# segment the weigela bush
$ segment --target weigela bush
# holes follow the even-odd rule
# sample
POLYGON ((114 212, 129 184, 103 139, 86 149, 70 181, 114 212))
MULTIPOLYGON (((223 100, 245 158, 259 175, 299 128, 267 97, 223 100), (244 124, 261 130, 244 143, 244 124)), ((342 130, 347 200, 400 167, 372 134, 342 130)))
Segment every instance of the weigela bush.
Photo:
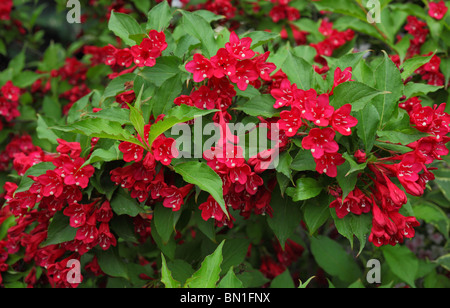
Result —
POLYGON ((450 74, 448 2, 442 1, 409 2, 381 1, 375 12, 363 1, 332 0, 210 1, 81 1, 81 24, 68 24, 66 2, 60 0, 54 12, 32 1, 5 1, 0 4, 0 54, 5 63, 0 74, 0 169, 2 189, 0 215, 0 287, 320 287, 325 286, 352 287, 449 287, 448 265, 449 209, 448 165, 450 122, 447 105, 450 74), (364 276, 368 259, 379 259, 383 265, 383 280, 374 284, 364 276), (46 37, 48 16, 61 16, 60 32, 69 29, 72 37, 54 35, 50 43, 46 37), (371 24, 369 14, 379 14, 380 22, 371 24), (205 271, 215 276, 204 280, 205 271))

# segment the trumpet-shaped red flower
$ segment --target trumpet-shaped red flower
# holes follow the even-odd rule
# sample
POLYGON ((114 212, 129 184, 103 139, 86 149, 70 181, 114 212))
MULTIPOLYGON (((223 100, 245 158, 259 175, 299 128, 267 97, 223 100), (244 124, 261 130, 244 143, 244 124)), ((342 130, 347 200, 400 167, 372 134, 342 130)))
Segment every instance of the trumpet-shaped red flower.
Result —
POLYGON ((176 158, 179 154, 175 144, 175 140, 172 138, 168 138, 163 135, 160 135, 153 143, 152 147, 152 151, 155 159, 160 162, 164 165, 166 166, 170 164, 173 158, 176 158))
POLYGON ((245 38, 239 39, 238 35, 233 31, 230 35, 230 41, 225 44, 225 47, 228 52, 237 59, 240 60, 250 59, 254 57, 255 53, 251 48, 252 40, 251 38, 245 38))
POLYGON ((187 63, 186 66, 186 70, 189 72, 193 73, 193 80, 198 83, 208 78, 211 78, 214 74, 216 70, 212 63, 211 63, 207 58, 200 54, 194 54, 193 60, 187 63))
POLYGON ((225 48, 220 48, 222 49, 219 49, 216 55, 211 58, 211 62, 214 68, 214 76, 217 78, 221 78, 225 76, 231 76, 235 74, 236 72, 236 66, 237 62, 236 58, 229 53, 225 48))
POLYGON ((333 129, 329 128, 320 129, 318 128, 313 128, 309 133, 309 135, 302 140, 302 144, 303 148, 311 150, 313 157, 317 159, 321 158, 325 153, 335 153, 339 150, 339 146, 334 139, 335 135, 336 135, 333 129))
POLYGON ((429 16, 430 16, 435 19, 440 20, 445 16, 448 10, 448 9, 444 1, 442 0, 439 2, 429 2, 429 10, 428 12, 429 16))
POLYGON ((334 107, 331 106, 329 102, 329 96, 326 94, 322 94, 315 100, 307 100, 305 104, 305 111, 304 116, 307 120, 312 121, 315 125, 320 126, 328 126, 331 118, 334 112, 334 107))
POLYGON ((300 128, 303 124, 301 116, 302 116, 300 109, 296 107, 292 107, 292 109, 290 110, 285 110, 280 113, 280 119, 278 122, 280 130, 281 129, 285 131, 286 136, 291 137, 295 136, 300 128))
POLYGON ((316 171, 321 174, 325 174, 324 173, 330 177, 336 177, 337 175, 337 167, 345 163, 345 160, 340 153, 325 153, 321 158, 317 159, 315 159, 316 165, 316 171))
POLYGON ((334 112, 331 118, 331 124, 333 128, 335 130, 343 135, 347 136, 351 135, 351 128, 356 126, 358 124, 358 120, 354 117, 350 115, 352 107, 351 104, 346 104, 334 112))

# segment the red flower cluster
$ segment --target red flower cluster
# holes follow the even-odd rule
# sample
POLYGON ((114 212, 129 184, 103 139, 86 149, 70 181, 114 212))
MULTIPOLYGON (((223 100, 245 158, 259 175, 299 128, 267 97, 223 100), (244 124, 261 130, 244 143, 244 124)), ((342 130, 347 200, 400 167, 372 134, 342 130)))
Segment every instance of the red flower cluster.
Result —
POLYGON ((140 44, 127 48, 120 49, 110 45, 102 47, 92 46, 84 46, 84 53, 87 54, 92 55, 91 60, 92 65, 105 64, 112 67, 114 73, 110 74, 108 78, 113 79, 123 74, 130 73, 136 69, 136 67, 153 67, 156 63, 156 58, 160 57, 162 52, 167 48, 166 38, 164 32, 159 32, 155 30, 151 30, 146 37, 143 38, 140 44))
MULTIPOLYGON (((172 159, 178 156, 178 151, 175 146, 175 140, 161 135, 154 141, 152 145, 148 145, 148 135, 151 128, 151 124, 147 124, 144 129, 144 138, 138 135, 137 139, 151 149, 151 151, 147 151, 139 145, 128 142, 123 142, 119 145, 119 149, 123 154, 123 158, 125 162, 134 162, 130 165, 117 168, 111 171, 111 180, 118 185, 129 190, 132 198, 136 198, 141 202, 146 202, 150 205, 158 201, 162 201, 164 206, 178 212, 184 203, 185 197, 189 194, 194 185, 189 184, 183 187, 179 188, 173 185, 167 184, 164 178, 164 166, 170 165, 172 159), (157 167, 162 167, 157 174, 157 167), (157 162, 160 162, 162 166, 157 166, 157 162)), ((155 123, 161 119, 159 117, 155 123)))
MULTIPOLYGON (((321 174, 325 173, 331 177, 337 177, 337 167, 345 162, 341 154, 338 153, 339 147, 337 143, 334 139, 337 132, 346 136, 351 135, 351 128, 357 125, 357 119, 350 115, 351 111, 351 105, 347 104, 336 110, 330 103, 329 98, 330 94, 327 93, 319 95, 314 89, 304 90, 298 89, 296 84, 291 84, 288 79, 284 79, 281 83, 279 88, 275 88, 271 90, 271 94, 276 100, 274 108, 290 107, 290 110, 282 110, 278 122, 280 130, 284 131, 285 135, 289 137, 296 136, 301 128, 305 130, 311 128, 308 134, 302 141, 303 148, 311 151, 316 163, 316 170, 321 174)), ((351 80, 351 68, 347 68, 343 73, 340 69, 336 69, 333 89, 340 84, 351 80)), ((304 131, 300 134, 306 134, 304 131)))
MULTIPOLYGON (((23 173, 36 163, 44 161, 53 163, 56 168, 48 170, 43 174, 38 176, 29 176, 33 181, 29 189, 18 191, 18 184, 7 182, 5 186, 6 196, 5 195, 6 204, 4 210, 16 217, 16 225, 8 230, 7 238, 0 245, 6 248, 8 254, 16 254, 20 247, 25 247, 25 254, 24 261, 29 262, 33 259, 37 266, 47 268, 47 278, 52 285, 59 287, 74 287, 66 280, 68 268, 66 264, 69 259, 76 259, 97 245, 104 249, 116 244, 115 236, 110 232, 108 223, 112 216, 112 211, 108 201, 96 200, 89 204, 79 204, 82 200, 82 190, 87 188, 90 179, 94 173, 94 167, 88 165, 84 166, 86 160, 80 156, 81 148, 79 143, 58 140, 59 144, 57 148, 58 154, 50 155, 44 155, 39 148, 28 145, 26 151, 15 154, 14 166, 23 173), (77 228, 75 240, 56 245, 41 245, 46 239, 51 218, 58 212, 70 217, 70 227, 77 228), (64 256, 67 251, 72 252, 70 257, 58 262, 59 258, 64 256), (97 230, 97 223, 101 224, 97 230), (23 153, 32 153, 27 156, 23 153)), ((24 142, 17 145, 25 147, 24 142)))
POLYGON ((261 262, 260 268, 260 272, 267 278, 271 280, 286 271, 286 269, 290 266, 302 256, 304 251, 304 247, 290 239, 288 239, 285 244, 283 248, 278 241, 273 243, 273 249, 275 250, 276 260, 270 256, 263 256, 261 262))
POLYGON ((409 58, 420 54, 421 46, 425 43, 428 33, 429 35, 429 30, 426 28, 427 26, 426 22, 420 21, 417 17, 413 16, 407 16, 407 23, 405 29, 409 34, 413 36, 413 39, 410 40, 410 46, 407 52, 407 58, 409 58))
MULTIPOLYGON (((199 83, 206 79, 211 79, 214 77, 220 80, 216 84, 221 84, 227 89, 226 84, 234 83, 241 91, 245 91, 250 84, 257 88, 261 86, 260 78, 263 80, 271 80, 270 74, 276 69, 275 65, 266 61, 270 53, 258 55, 251 49, 252 38, 244 38, 240 39, 235 32, 231 32, 230 41, 226 43, 225 48, 220 48, 216 55, 209 59, 200 54, 195 54, 193 60, 186 65, 186 71, 193 73, 195 82, 199 83)), ((214 104, 212 108, 217 107, 214 104)))
POLYGON ((3 130, 3 122, 10 123, 21 114, 18 109, 21 92, 20 88, 14 86, 12 82, 8 81, 6 84, 1 87, 0 92, 0 131, 3 130))
POLYGON ((333 29, 333 25, 327 18, 323 19, 319 28, 320 33, 325 36, 324 40, 318 43, 309 44, 316 49, 317 53, 315 60, 318 63, 324 66, 321 71, 327 71, 327 62, 323 56, 332 56, 333 52, 337 49, 342 46, 347 42, 353 40, 354 36, 354 32, 350 29, 342 32, 335 29, 333 29))
POLYGON ((3 0, 0 4, 0 20, 10 20, 10 14, 13 7, 13 1, 11 0, 3 0))
POLYGON ((273 21, 273 22, 277 23, 281 20, 285 20, 294 21, 300 19, 300 14, 299 10, 293 7, 289 6, 290 1, 292 0, 272 0, 270 1, 276 5, 271 9, 271 10, 269 14, 273 21))

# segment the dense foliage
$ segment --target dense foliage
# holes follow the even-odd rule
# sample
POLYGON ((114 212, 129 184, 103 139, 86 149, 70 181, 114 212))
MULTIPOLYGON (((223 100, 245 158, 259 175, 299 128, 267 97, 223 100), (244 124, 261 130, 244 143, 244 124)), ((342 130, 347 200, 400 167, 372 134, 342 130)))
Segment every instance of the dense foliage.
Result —
POLYGON ((0 194, 0 287, 234 287, 449 287, 450 175, 448 141, 449 128, 450 30, 449 1, 280 0, 84 1, 47 1, 8 0, 0 2, 0 194), (366 279, 369 259, 380 260, 381 281, 375 283, 366 279), (70 280, 78 261, 81 269, 80 281, 70 280))

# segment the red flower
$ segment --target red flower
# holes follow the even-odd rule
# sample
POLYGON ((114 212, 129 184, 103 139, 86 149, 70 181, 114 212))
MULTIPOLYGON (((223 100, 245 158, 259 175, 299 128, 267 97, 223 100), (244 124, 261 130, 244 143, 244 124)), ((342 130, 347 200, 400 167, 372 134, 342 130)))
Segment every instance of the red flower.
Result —
POLYGON ((58 197, 62 194, 64 187, 63 181, 59 174, 52 170, 47 170, 46 173, 36 178, 37 182, 39 182, 42 186, 41 191, 42 195, 46 197, 53 196, 57 198, 58 197))
POLYGON ((352 67, 347 67, 343 72, 340 67, 337 67, 334 74, 334 82, 332 90, 330 94, 331 95, 333 94, 335 87, 345 82, 352 81, 352 67))
POLYGON ((366 213, 370 212, 371 208, 371 200, 366 196, 364 194, 360 189, 356 188, 354 191, 350 192, 343 202, 341 198, 337 199, 330 204, 330 208, 335 208, 336 213, 339 219, 344 218, 347 214, 352 213, 356 215, 361 215, 362 213, 366 213))
POLYGON ((155 159, 160 162, 164 165, 166 165, 166 166, 170 164, 173 158, 176 158, 179 154, 175 144, 175 140, 172 138, 167 138, 163 135, 160 135, 153 143, 152 147, 152 151, 155 159))
POLYGON ((144 149, 140 146, 133 143, 126 142, 122 142, 119 146, 119 150, 123 153, 123 158, 125 162, 130 162, 134 161, 138 162, 142 160, 144 153, 144 149))
POLYGON ((70 154, 71 158, 76 158, 80 156, 81 152, 81 147, 79 143, 77 142, 68 142, 62 139, 56 139, 59 144, 59 145, 56 149, 58 153, 63 154, 70 154))
POLYGON ((239 39, 239 38, 235 32, 233 31, 230 35, 230 41, 225 44, 225 47, 228 52, 237 59, 241 60, 248 59, 252 59, 255 54, 255 53, 251 48, 252 39, 250 38, 245 38, 239 39))
POLYGON ((276 101, 273 107, 277 109, 282 107, 289 106, 293 103, 296 97, 296 93, 298 90, 296 84, 291 85, 291 83, 288 79, 284 79, 281 83, 280 88, 276 88, 271 90, 271 94, 276 100, 276 101))
POLYGON ((281 129, 285 131, 286 136, 291 137, 296 136, 297 132, 299 129, 303 124, 301 117, 301 113, 300 109, 296 107, 292 107, 292 109, 290 110, 285 110, 280 113, 280 119, 278 122, 280 130, 281 129))
POLYGON ((202 203, 199 207, 199 208, 202 212, 201 214, 202 218, 206 221, 211 218, 216 219, 214 220, 221 221, 225 217, 225 213, 223 211, 220 206, 212 196, 209 196, 206 202, 202 203))
POLYGON ((73 203, 64 209, 63 214, 66 216, 70 217, 70 226, 74 228, 78 228, 84 226, 86 222, 88 216, 94 204, 95 203, 87 204, 77 204, 73 203))
POLYGON ((333 115, 334 109, 329 103, 329 96, 326 94, 322 94, 315 100, 307 100, 305 104, 305 111, 304 116, 307 120, 312 121, 315 125, 320 126, 328 126, 331 116, 333 115))
POLYGON ((110 231, 108 223, 101 223, 98 232, 98 236, 97 238, 98 244, 103 250, 107 250, 109 249, 111 245, 116 247, 117 243, 116 239, 114 236, 110 231))
POLYGON ((236 66, 237 62, 236 58, 231 55, 225 48, 220 48, 222 49, 219 49, 216 55, 211 58, 211 63, 213 64, 214 68, 214 76, 217 78, 221 78, 225 76, 231 76, 235 74, 236 72, 236 66))
POLYGON ((78 186, 82 188, 86 188, 88 186, 90 177, 94 174, 95 170, 93 166, 89 165, 85 166, 86 167, 81 168, 85 161, 83 158, 78 158, 69 162, 66 158, 66 162, 63 164, 64 176, 64 183, 67 185, 74 185, 78 186))
POLYGON ((236 83, 238 87, 241 91, 245 91, 250 83, 258 79, 259 78, 259 74, 256 70, 256 68, 252 60, 244 60, 237 63, 236 68, 236 72, 234 75, 230 76, 230 80, 234 83, 236 83))
POLYGON ((335 140, 334 141, 335 134, 334 130, 330 128, 321 129, 317 128, 312 128, 309 135, 302 140, 302 145, 304 149, 310 149, 314 158, 318 159, 322 157, 326 153, 335 153, 339 150, 339 146, 335 140))
POLYGON ((430 2, 429 5, 429 10, 428 12, 429 16, 438 20, 441 20, 446 14, 448 10, 444 1, 442 0, 439 2, 430 2))
POLYGON ((351 128, 356 126, 358 124, 358 120, 352 116, 350 115, 352 107, 351 104, 346 104, 334 112, 331 119, 331 124, 334 130, 335 130, 343 135, 347 136, 351 135, 351 128))
POLYGON ((174 211, 178 211, 184 203, 184 199, 192 188, 193 188, 193 184, 189 184, 181 188, 178 188, 172 185, 172 186, 161 189, 161 195, 164 199, 163 203, 164 207, 171 208, 173 212, 174 211))
POLYGON ((260 78, 266 81, 272 81, 272 77, 270 75, 272 72, 276 70, 276 65, 272 63, 266 62, 270 54, 270 52, 265 52, 265 53, 258 56, 253 60, 255 64, 256 68, 256 69, 259 73, 260 78))
POLYGON ((160 57, 162 51, 166 49, 168 45, 165 40, 165 36, 164 32, 158 32, 154 30, 150 30, 149 37, 144 38, 140 45, 136 45, 131 47, 131 53, 134 58, 134 63, 140 67, 148 66, 151 67, 156 64, 156 58, 160 57))
POLYGON ((12 81, 7 81, 5 85, 3 87, 2 85, 1 91, 3 95, 7 100, 11 101, 16 102, 19 100, 20 96, 20 88, 17 87, 13 85, 12 81))
POLYGON ((316 171, 321 174, 325 173, 326 174, 330 177, 336 177, 337 175, 337 166, 339 166, 345 163, 345 160, 340 153, 330 153, 332 154, 325 153, 321 158, 317 159, 315 159, 316 165, 316 171))
POLYGON ((95 211, 97 221, 106 223, 110 221, 114 215, 109 201, 104 201, 106 202, 103 202, 100 208, 95 211))
POLYGON ((205 86, 201 86, 198 90, 194 91, 190 96, 193 102, 194 106, 200 109, 208 109, 206 110, 214 109, 218 106, 216 104, 218 97, 218 96, 217 92, 211 90, 209 87, 205 86))
POLYGON ((83 241, 83 243, 88 244, 92 243, 96 241, 99 233, 97 228, 96 227, 96 219, 95 215, 91 215, 86 224, 77 230, 75 238, 76 240, 83 241))
POLYGON ((187 63, 186 66, 186 70, 189 72, 193 73, 193 80, 198 83, 208 78, 210 78, 214 75, 215 71, 215 69, 210 61, 202 55, 197 53, 193 55, 193 60, 187 63))

